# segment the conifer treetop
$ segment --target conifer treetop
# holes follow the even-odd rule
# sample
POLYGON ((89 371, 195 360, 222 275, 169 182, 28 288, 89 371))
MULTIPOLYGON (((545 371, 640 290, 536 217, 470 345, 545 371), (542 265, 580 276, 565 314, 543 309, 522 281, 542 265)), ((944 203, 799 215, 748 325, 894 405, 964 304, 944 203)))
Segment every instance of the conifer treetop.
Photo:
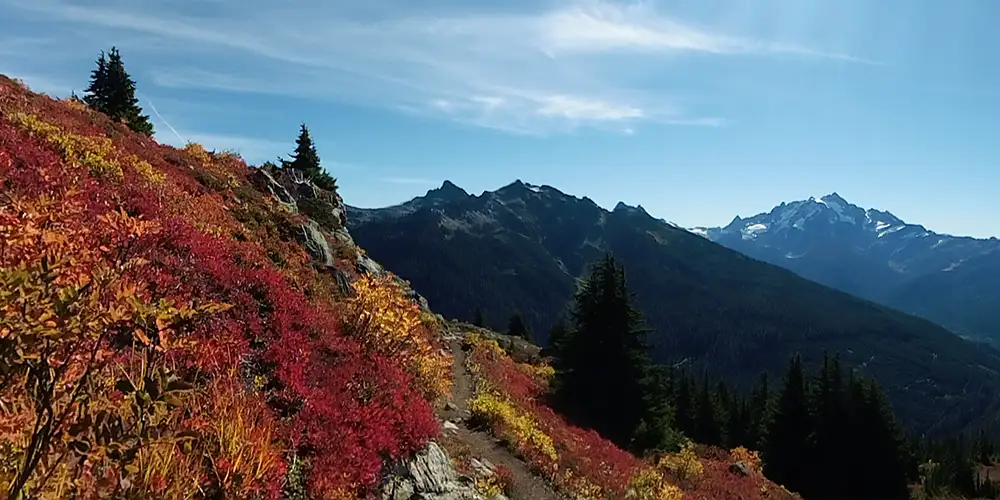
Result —
POLYGON ((112 47, 108 53, 102 51, 99 58, 96 62, 97 67, 91 72, 91 81, 85 92, 84 102, 93 109, 107 115, 113 120, 126 122, 133 131, 149 136, 153 135, 153 126, 149 120, 149 115, 143 115, 136 94, 136 86, 135 82, 126 71, 120 54, 116 47, 112 47))

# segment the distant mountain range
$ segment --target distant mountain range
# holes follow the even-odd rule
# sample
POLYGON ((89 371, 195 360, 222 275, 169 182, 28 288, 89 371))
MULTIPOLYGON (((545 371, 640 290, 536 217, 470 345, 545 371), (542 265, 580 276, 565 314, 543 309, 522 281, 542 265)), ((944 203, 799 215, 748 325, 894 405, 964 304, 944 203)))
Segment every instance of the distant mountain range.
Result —
POLYGON ((738 216, 724 228, 691 228, 692 232, 757 259, 784 267, 812 280, 934 321, 963 336, 995 342, 1000 340, 1000 243, 997 238, 979 239, 935 233, 920 225, 906 223, 889 212, 862 208, 850 203, 835 192, 826 196, 780 204, 769 212, 744 219, 738 216))
MULTIPOLYGON (((629 284, 652 331, 650 338, 656 360, 707 370, 737 385, 749 386, 762 370, 779 377, 792 353, 800 352, 807 363, 818 364, 825 350, 840 353, 843 364, 872 374, 886 387, 891 401, 912 429, 934 433, 991 424, 1000 409, 1000 352, 962 339, 936 324, 807 280, 790 271, 743 255, 621 202, 609 212, 587 198, 571 196, 549 186, 535 186, 518 181, 500 189, 474 196, 450 182, 406 203, 381 209, 348 208, 349 231, 371 256, 407 280, 443 315, 469 320, 480 307, 492 327, 503 328, 510 313, 521 312, 539 342, 545 343, 547 330, 564 311, 586 266, 609 250, 626 266, 629 284)), ((832 208, 820 208, 883 232, 901 224, 887 215, 872 222, 840 201, 842 216, 832 208)), ((793 227, 819 225, 804 215, 775 218, 793 227)), ((707 235, 724 235, 733 229, 704 230, 707 235)), ((750 224, 743 227, 751 234, 765 235, 750 224)), ((846 231, 840 224, 830 224, 831 231, 846 231)), ((898 229, 889 234, 909 234, 909 229, 898 229)), ((799 234, 786 230, 789 239, 799 234)))

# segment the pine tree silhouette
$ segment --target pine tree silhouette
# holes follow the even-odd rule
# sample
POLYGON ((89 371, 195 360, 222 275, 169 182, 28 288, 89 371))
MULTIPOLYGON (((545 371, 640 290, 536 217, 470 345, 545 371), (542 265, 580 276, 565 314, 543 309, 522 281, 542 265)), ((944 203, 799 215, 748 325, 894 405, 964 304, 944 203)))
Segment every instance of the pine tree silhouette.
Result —
POLYGON ((607 255, 591 267, 590 273, 574 296, 571 312, 573 325, 562 343, 559 356, 555 361, 556 374, 553 380, 554 400, 573 418, 582 424, 593 428, 622 447, 628 447, 641 423, 655 419, 656 408, 651 408, 646 396, 652 388, 650 382, 651 362, 645 340, 646 327, 627 287, 624 269, 619 267, 611 255, 607 255))
POLYGON ((525 324, 523 319, 519 313, 513 313, 509 319, 508 323, 507 334, 513 336, 519 337, 529 341, 531 341, 531 336, 525 324))
POLYGON ((790 361, 768 430, 764 456, 765 474, 774 481, 804 495, 813 483, 812 471, 806 460, 812 452, 809 442, 813 426, 808 406, 806 380, 801 358, 796 355, 790 361))
POLYGON ((300 126, 300 131, 296 141, 296 147, 291 156, 292 160, 281 160, 282 167, 292 169, 302 173, 306 178, 314 182, 318 187, 332 191, 337 189, 336 180, 323 170, 317 150, 306 125, 303 122, 300 126))
POLYGON ((136 89, 135 83, 126 71, 119 52, 113 46, 107 54, 102 51, 100 57, 96 62, 97 66, 92 72, 91 79, 83 100, 89 107, 106 115, 116 121, 125 121, 132 131, 149 136, 153 135, 153 127, 148 116, 142 114, 142 110, 135 95, 136 89))

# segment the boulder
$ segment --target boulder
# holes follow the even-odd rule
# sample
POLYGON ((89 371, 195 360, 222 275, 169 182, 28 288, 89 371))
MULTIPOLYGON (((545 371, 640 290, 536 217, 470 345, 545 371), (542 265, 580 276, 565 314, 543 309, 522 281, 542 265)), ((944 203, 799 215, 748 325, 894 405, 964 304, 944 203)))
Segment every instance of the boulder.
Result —
POLYGON ((738 461, 730 465, 729 470, 731 473, 746 477, 751 475, 751 471, 749 467, 743 461, 738 461))
POLYGON ((487 500, 474 489, 473 481, 464 480, 455 470, 447 454, 437 443, 431 442, 427 447, 410 459, 397 463, 383 481, 379 496, 379 500, 487 500))

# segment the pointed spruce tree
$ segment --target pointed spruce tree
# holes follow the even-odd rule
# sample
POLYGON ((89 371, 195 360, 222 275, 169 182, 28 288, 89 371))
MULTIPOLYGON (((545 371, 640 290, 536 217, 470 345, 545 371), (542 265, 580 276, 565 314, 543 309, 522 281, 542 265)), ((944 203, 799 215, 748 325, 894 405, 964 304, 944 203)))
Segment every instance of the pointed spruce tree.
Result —
POLYGON ((508 335, 519 337, 525 340, 531 341, 531 337, 522 317, 519 313, 515 313, 510 316, 508 323, 507 332, 508 335))
POLYGON ((624 271, 608 253, 604 258, 591 267, 590 274, 582 283, 574 297, 571 312, 573 326, 562 343, 560 354, 555 363, 556 372, 553 382, 554 398, 573 419, 592 428, 623 447, 628 446, 641 422, 653 413, 646 398, 651 364, 645 341, 646 328, 639 312, 632 304, 632 296, 627 287, 624 271))
POLYGON ((136 95, 136 84, 127 72, 119 51, 113 46, 107 54, 102 51, 100 57, 97 61, 97 68, 92 72, 90 84, 86 90, 84 102, 93 109, 105 114, 115 121, 124 121, 133 131, 149 136, 153 135, 153 127, 148 115, 143 115, 136 95))
POLYGON ((774 414, 769 424, 764 451, 765 475, 773 481, 784 486, 793 491, 807 495, 806 490, 813 484, 809 466, 807 462, 811 456, 810 436, 813 426, 808 404, 806 376, 800 356, 796 355, 790 361, 774 410, 774 414))
POLYGON ((564 317, 560 316, 550 329, 546 345, 541 354, 544 356, 550 356, 556 358, 560 357, 560 347, 562 344, 568 333, 568 327, 564 317))
POLYGON ((316 147, 307 127, 304 123, 300 125, 300 131, 296 141, 296 147, 291 156, 292 160, 281 160, 282 167, 298 171, 307 179, 312 181, 320 188, 332 191, 336 189, 336 180, 324 171, 321 166, 321 162, 316 147))
POLYGON ((748 413, 749 424, 746 437, 747 447, 759 451, 764 450, 767 433, 772 415, 772 396, 770 390, 768 377, 766 372, 762 372, 750 397, 748 413))
POLYGON ((696 415, 696 397, 693 378, 688 371, 683 371, 679 375, 675 385, 675 420, 677 428, 686 435, 693 436, 697 434, 698 430, 696 415))
POLYGON ((110 95, 106 53, 102 50, 96 62, 96 67, 91 73, 90 84, 85 90, 83 100, 86 105, 92 109, 101 113, 108 114, 108 103, 110 95))
POLYGON ((472 323, 473 325, 481 328, 485 328, 486 324, 484 314, 481 308, 476 308, 473 318, 472 323))
MULTIPOLYGON (((854 498, 891 500, 908 498, 909 458, 894 417, 881 390, 874 382, 865 380, 860 377, 851 377, 847 403, 852 411, 851 439, 855 445, 850 472, 852 490, 848 493, 854 498)), ((974 494, 976 486, 972 475, 965 482, 965 493, 974 494)), ((962 466, 964 470, 972 471, 972 466, 962 466)))
POLYGON ((694 441, 703 444, 718 446, 722 445, 722 436, 721 427, 718 415, 718 409, 713 398, 707 375, 705 375, 697 397, 695 414, 696 428, 696 432, 691 436, 694 441))

